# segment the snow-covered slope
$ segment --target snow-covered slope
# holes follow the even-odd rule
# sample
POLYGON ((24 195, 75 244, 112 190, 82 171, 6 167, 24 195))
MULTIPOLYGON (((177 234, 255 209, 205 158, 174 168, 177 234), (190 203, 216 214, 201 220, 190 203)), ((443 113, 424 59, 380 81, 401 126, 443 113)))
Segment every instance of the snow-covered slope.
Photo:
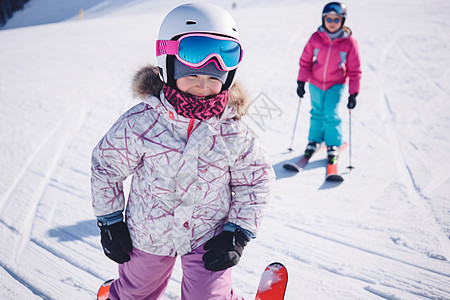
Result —
MULTIPOLYGON (((449 2, 444 0, 419 1, 349 0, 347 24, 353 31, 359 43, 363 66, 363 79, 357 107, 352 112, 352 172, 345 168, 349 163, 349 151, 342 153, 341 166, 346 181, 339 185, 324 183, 325 152, 319 153, 303 173, 295 175, 282 169, 282 164, 301 155, 306 142, 309 108, 308 93, 301 104, 299 121, 294 142, 295 152, 288 153, 298 102, 295 91, 299 56, 310 35, 318 28, 323 1, 303 0, 259 1, 237 3, 237 9, 231 10, 232 1, 214 1, 231 11, 238 23, 245 49, 245 58, 238 75, 252 96, 253 101, 249 115, 243 120, 255 130, 271 157, 277 176, 272 200, 258 238, 249 244, 239 265, 234 268, 234 289, 248 300, 254 297, 260 276, 267 264, 273 261, 282 261, 287 267, 290 275, 286 299, 450 299, 450 171, 450 69, 449 2)), ((105 280, 117 276, 116 265, 103 255, 99 241, 99 234, 90 204, 90 150, 123 111, 135 104, 130 91, 130 79, 138 68, 148 63, 155 63, 154 43, 160 23, 167 12, 181 2, 84 0, 78 8, 71 2, 57 10, 52 0, 33 0, 27 4, 26 10, 17 12, 0 33, 0 299, 94 299, 97 288, 105 280), (84 20, 77 20, 79 8, 84 8, 84 20)), ((164 299, 179 299, 181 271, 177 264, 164 299)), ((342 103, 345 139, 349 140, 349 112, 342 103)))

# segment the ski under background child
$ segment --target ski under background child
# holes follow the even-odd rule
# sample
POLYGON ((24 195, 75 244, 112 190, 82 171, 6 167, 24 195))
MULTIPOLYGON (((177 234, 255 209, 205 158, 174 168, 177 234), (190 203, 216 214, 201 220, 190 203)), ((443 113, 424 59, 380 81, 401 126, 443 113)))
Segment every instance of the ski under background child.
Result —
MULTIPOLYGON (((307 165, 312 157, 317 153, 326 148, 323 144, 322 146, 317 147, 312 151, 309 152, 307 156, 303 155, 298 161, 294 162, 288 162, 283 165, 285 169, 296 172, 302 172, 307 165)), ((331 155, 327 157, 326 181, 337 182, 342 182, 344 179, 340 173, 339 175, 338 160, 335 155, 331 155)), ((339 154, 341 154, 343 150, 347 148, 348 143, 344 142, 339 148, 339 154)))
MULTIPOLYGON (((338 163, 337 154, 336 155, 328 155, 327 166, 326 181, 337 182, 341 182, 345 179, 339 173, 338 167, 338 163)), ((339 152, 338 153, 340 153, 346 148, 348 144, 345 141, 339 148, 339 150, 334 150, 339 152)))

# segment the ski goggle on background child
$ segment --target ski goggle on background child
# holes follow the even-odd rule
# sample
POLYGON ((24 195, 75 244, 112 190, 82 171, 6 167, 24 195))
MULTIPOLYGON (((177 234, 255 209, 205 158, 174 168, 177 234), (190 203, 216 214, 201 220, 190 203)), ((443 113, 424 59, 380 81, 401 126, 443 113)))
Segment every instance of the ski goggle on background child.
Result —
POLYGON ((333 18, 327 17, 326 20, 327 23, 332 23, 332 22, 336 23, 336 24, 341 22, 341 19, 339 18, 333 18))
POLYGON ((214 61, 219 69, 223 71, 230 71, 236 69, 242 60, 243 52, 241 45, 237 40, 231 38, 219 36, 211 34, 187 34, 176 40, 156 40, 156 56, 167 54, 168 55, 175 55, 179 61, 188 66, 194 68, 200 68, 213 57, 218 61, 214 61))
POLYGON ((326 5, 323 11, 322 15, 324 16, 328 14, 332 14, 334 13, 338 15, 342 16, 346 14, 345 9, 345 5, 344 7, 338 4, 333 3, 329 3, 331 4, 326 5))

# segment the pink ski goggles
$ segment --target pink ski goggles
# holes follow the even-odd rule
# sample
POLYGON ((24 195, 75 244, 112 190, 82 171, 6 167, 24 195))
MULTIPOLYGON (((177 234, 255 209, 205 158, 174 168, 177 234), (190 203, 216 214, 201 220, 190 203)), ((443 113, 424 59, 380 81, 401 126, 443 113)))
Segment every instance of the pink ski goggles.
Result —
POLYGON ((223 71, 230 71, 236 69, 242 60, 243 52, 241 45, 237 40, 231 38, 209 34, 187 34, 176 40, 156 40, 156 55, 158 56, 166 54, 169 55, 175 55, 178 60, 187 66, 198 69, 211 59, 215 58, 214 62, 219 69, 223 71))

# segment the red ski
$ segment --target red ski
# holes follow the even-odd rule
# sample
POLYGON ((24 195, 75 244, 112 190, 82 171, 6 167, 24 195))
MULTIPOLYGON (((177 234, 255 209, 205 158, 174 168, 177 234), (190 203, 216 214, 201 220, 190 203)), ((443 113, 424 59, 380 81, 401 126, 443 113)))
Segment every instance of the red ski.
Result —
POLYGON ((256 295, 255 300, 283 300, 284 298, 287 284, 288 276, 287 270, 284 265, 278 262, 274 262, 267 266, 262 275, 259 283, 258 290, 256 295))
MULTIPOLYGON (((337 160, 333 162, 328 162, 327 168, 326 181, 337 182, 341 182, 345 179, 338 173, 338 160, 337 160)), ((344 142, 339 148, 339 154, 348 146, 347 142, 344 142)))
POLYGON ((343 175, 338 174, 337 169, 337 163, 333 164, 328 164, 327 170, 326 181, 337 182, 341 182, 345 179, 341 176, 343 175))
POLYGON ((283 166, 285 169, 297 172, 301 172, 305 167, 308 163, 312 156, 319 151, 326 148, 325 145, 323 145, 313 153, 313 155, 308 158, 307 158, 303 156, 296 162, 288 162, 283 165, 283 166))
POLYGON ((109 300, 109 292, 110 286, 113 280, 114 279, 111 279, 102 284, 102 285, 98 291, 97 296, 97 300, 109 300))

